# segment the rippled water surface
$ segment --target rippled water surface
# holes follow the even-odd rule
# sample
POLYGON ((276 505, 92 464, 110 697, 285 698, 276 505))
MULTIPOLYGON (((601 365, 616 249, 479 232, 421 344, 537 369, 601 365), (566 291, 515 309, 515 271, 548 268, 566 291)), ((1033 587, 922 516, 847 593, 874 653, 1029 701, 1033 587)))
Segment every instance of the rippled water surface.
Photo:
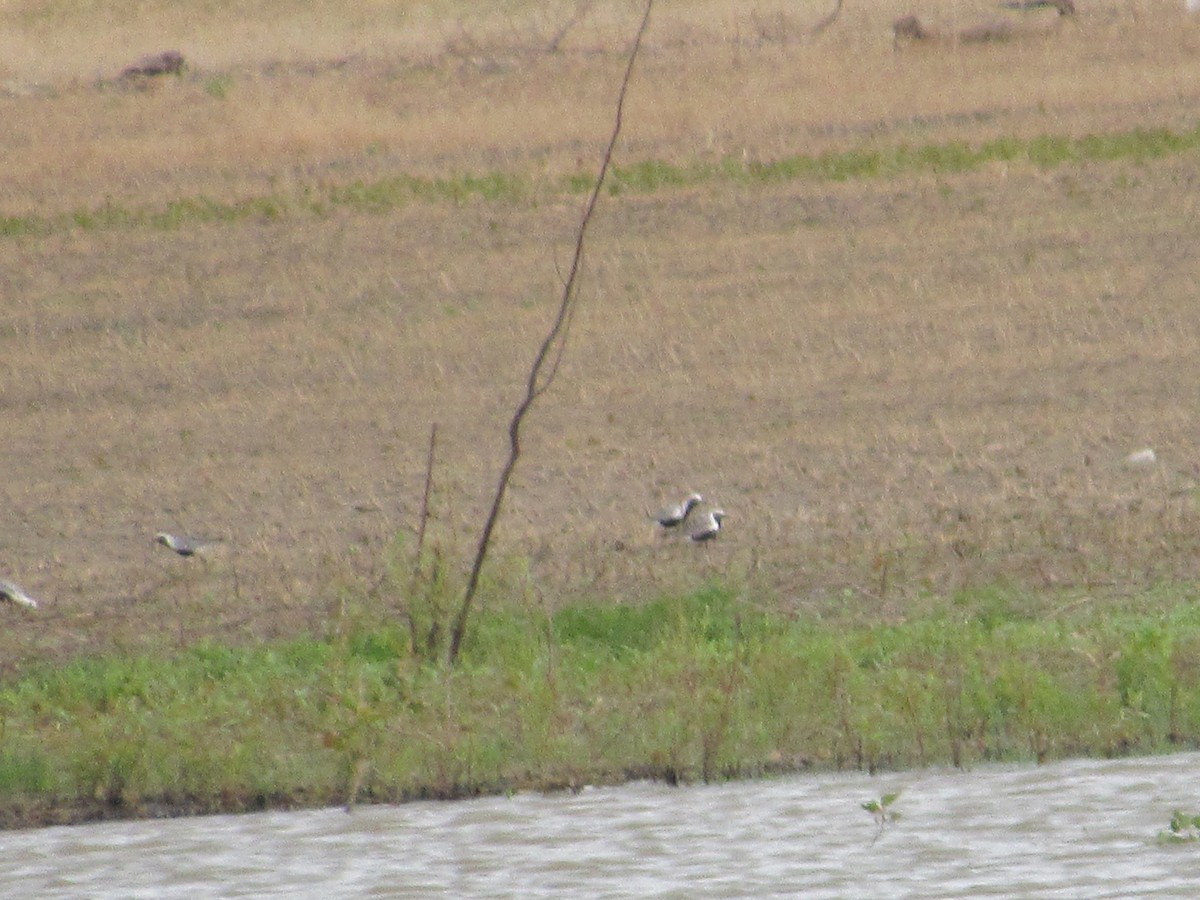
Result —
POLYGON ((352 814, 330 810, 96 825, 0 833, 0 894, 27 897, 217 897, 478 896, 875 897, 1194 897, 1200 895, 1200 845, 1160 846, 1154 841, 1177 807, 1200 813, 1200 753, 1117 761, 1073 761, 1044 766, 992 766, 965 772, 939 770, 887 775, 824 774, 680 789, 644 783, 552 797, 532 794, 459 802, 359 808, 352 814), (897 789, 903 792, 894 807, 903 817, 880 834, 860 803, 897 789))

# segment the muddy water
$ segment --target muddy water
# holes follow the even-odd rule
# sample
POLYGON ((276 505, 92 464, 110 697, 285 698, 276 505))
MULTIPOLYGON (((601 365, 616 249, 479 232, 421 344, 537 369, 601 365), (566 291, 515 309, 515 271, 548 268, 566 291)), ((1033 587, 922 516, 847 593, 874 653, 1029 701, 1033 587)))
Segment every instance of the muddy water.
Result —
POLYGON ((463 802, 360 808, 352 814, 332 810, 98 825, 0 833, 0 895, 28 897, 421 897, 425 896, 552 897, 1050 897, 1200 897, 1200 844, 1165 848, 1154 841, 1177 807, 1200 813, 1200 753, 1119 761, 1072 761, 1044 766, 989 766, 963 772, 937 770, 885 775, 827 774, 679 789, 645 783, 557 796, 524 795, 463 802), (904 792, 894 806, 903 816, 880 833, 860 803, 896 789, 904 792))

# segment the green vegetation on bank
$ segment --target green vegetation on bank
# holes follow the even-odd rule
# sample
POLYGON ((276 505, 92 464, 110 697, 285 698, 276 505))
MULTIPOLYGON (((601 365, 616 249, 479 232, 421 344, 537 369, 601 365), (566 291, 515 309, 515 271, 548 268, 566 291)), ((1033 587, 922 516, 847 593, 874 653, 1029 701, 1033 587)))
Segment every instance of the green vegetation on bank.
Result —
POLYGON ((59 668, 28 671, 0 686, 0 810, 7 825, 121 816, 463 795, 531 787, 556 788, 642 776, 677 781, 739 777, 810 767, 894 768, 932 764, 1155 752, 1200 743, 1200 616, 1192 587, 1179 587, 1159 614, 1104 614, 1085 602, 1054 618, 1031 617, 1029 596, 999 588, 947 599, 939 612, 899 624, 839 625, 760 609, 736 591, 712 585, 693 594, 634 605, 573 605, 550 615, 528 606, 490 602, 477 616, 458 667, 446 669, 413 656, 407 627, 382 623, 341 628, 340 636, 237 648, 204 643, 167 658, 82 658, 59 668))
MULTIPOLYGON (((997 161, 1048 168, 1071 163, 1126 160, 1137 162, 1200 149, 1200 124, 1188 131, 1176 132, 1169 129, 1140 129, 1075 138, 1045 134, 1031 139, 1001 138, 974 147, 964 142, 835 151, 814 156, 799 154, 761 163, 730 156, 716 163, 698 162, 678 164, 652 160, 612 168, 608 184, 609 193, 644 192, 722 181, 745 184, 805 179, 834 181, 858 178, 888 178, 913 173, 950 173, 971 171, 997 161)), ((470 200, 501 201, 550 194, 581 194, 592 189, 595 173, 579 173, 547 185, 518 174, 496 172, 435 179, 404 175, 321 188, 306 186, 293 191, 225 201, 205 197, 183 198, 161 206, 125 206, 111 202, 58 216, 0 216, 0 237, 37 236, 74 228, 86 230, 118 228, 172 229, 189 224, 233 222, 249 219, 270 220, 293 215, 322 215, 339 208, 381 213, 417 200, 460 203, 470 200)))
POLYGON ((1200 841, 1200 815, 1192 815, 1176 809, 1173 814, 1167 830, 1159 832, 1157 837, 1158 843, 1171 845, 1178 844, 1189 844, 1200 841))

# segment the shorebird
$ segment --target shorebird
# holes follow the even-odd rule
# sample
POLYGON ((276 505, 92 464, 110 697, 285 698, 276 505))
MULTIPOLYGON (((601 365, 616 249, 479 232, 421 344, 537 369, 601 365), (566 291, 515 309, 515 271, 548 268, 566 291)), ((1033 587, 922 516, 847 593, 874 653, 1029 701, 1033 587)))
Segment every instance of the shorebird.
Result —
POLYGON ((699 524, 689 534, 689 540, 696 542, 707 541, 715 538, 720 531, 722 520, 728 515, 723 509, 715 509, 706 513, 699 524))
POLYGON ((669 506, 658 512, 649 516, 665 529, 670 529, 678 526, 683 523, 696 505, 702 502, 703 498, 698 494, 693 493, 680 503, 669 506))
POLYGON ((185 557, 190 557, 198 554, 203 555, 204 551, 216 541, 214 540, 182 535, 175 535, 165 532, 158 532, 155 537, 156 542, 165 546, 179 555, 185 557))
POLYGON ((37 601, 31 597, 11 581, 0 579, 0 600, 32 609, 36 609, 39 605, 37 601))

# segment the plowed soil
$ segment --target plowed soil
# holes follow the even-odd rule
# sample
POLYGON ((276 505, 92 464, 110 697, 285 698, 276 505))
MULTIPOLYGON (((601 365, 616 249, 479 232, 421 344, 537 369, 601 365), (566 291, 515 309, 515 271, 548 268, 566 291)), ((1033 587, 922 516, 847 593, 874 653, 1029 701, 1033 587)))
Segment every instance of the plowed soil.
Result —
MULTIPOLYGON (((194 24, 183 76, 128 82, 114 77, 150 40, 114 27, 100 42, 108 57, 14 58, 0 100, 0 216, 41 216, 48 226, 0 238, 0 570, 43 601, 36 612, 0 607, 0 670, 85 653, 171 647, 201 639, 256 640, 329 627, 413 547, 431 427, 438 425, 429 538, 459 567, 473 549, 506 449, 506 427, 537 346, 556 309, 583 199, 556 179, 597 169, 637 8, 596 9, 547 52, 563 16, 525 10, 465 21, 444 9, 426 20, 335 22, 307 52, 281 40, 264 59, 246 28, 221 39, 222 19, 194 24), (196 197, 227 203, 410 175, 451 179, 496 172, 527 179, 531 192, 256 214, 166 228, 71 219, 80 209, 153 208, 196 197), (180 559, 152 541, 160 529, 222 538, 211 559, 180 559)), ((1193 153, 838 180, 723 180, 603 195, 588 241, 580 305, 558 380, 528 420, 522 455, 497 534, 494 575, 547 605, 578 595, 629 600, 715 576, 743 580, 754 597, 804 614, 897 617, 978 586, 1018 584, 1058 602, 1127 601, 1155 582, 1200 576, 1198 375, 1200 371, 1200 160, 1193 153), (730 513, 720 539, 702 547, 654 535, 645 512, 696 489, 730 513), (1153 447, 1156 463, 1130 466, 1128 454, 1153 447)), ((794 154, 1195 126, 1200 90, 1200 22, 1175 3, 1088 3, 1071 21, 1026 17, 1040 29, 1003 44, 892 48, 890 24, 907 6, 848 10, 818 37, 804 33, 823 9, 664 4, 635 72, 618 163, 771 160, 794 154)), ((1012 11, 929 3, 921 18, 948 29, 1012 11)), ((11 17, 4 35, 74 33, 75 18, 23 25, 11 17)), ((403 596, 390 586, 369 601, 392 611, 403 596)))

